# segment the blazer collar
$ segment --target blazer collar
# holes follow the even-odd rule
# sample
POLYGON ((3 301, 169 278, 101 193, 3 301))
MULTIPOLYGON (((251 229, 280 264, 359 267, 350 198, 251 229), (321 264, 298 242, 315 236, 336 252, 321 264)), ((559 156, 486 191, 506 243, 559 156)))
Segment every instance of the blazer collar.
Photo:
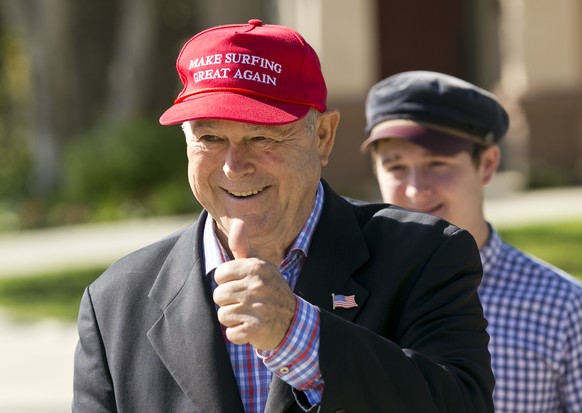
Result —
POLYGON ((295 293, 321 309, 330 311, 343 318, 352 321, 356 316, 369 295, 369 291, 352 278, 353 274, 369 259, 369 252, 363 235, 352 205, 333 191, 324 181, 325 196, 324 207, 310 247, 307 259, 296 284, 295 293), (332 294, 354 295, 358 307, 350 308, 333 308, 332 294))

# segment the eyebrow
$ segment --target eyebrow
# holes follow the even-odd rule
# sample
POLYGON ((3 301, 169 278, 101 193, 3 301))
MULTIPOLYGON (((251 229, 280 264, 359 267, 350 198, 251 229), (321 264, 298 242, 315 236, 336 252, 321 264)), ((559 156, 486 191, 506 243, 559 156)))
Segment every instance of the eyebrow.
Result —
MULTIPOLYGON (((377 155, 383 164, 393 162, 399 161, 406 158, 399 153, 391 154, 385 155, 379 154, 377 155)), ((441 159, 445 158, 450 160, 456 156, 447 155, 433 151, 427 150, 422 154, 422 158, 427 159, 434 158, 441 159)))
POLYGON ((194 125, 193 126, 211 127, 217 122, 213 120, 207 120, 203 119, 201 120, 195 120, 190 122, 194 125))
MULTIPOLYGON (((273 125, 251 124, 246 124, 248 129, 251 131, 260 131, 262 130, 267 131, 271 134, 279 136, 283 136, 288 134, 295 128, 300 126, 293 124, 273 125)), ((208 128, 212 129, 216 128, 219 121, 211 119, 204 119, 200 120, 196 120, 193 129, 200 127, 203 128, 208 128)))
POLYGON ((271 134, 277 136, 287 136, 295 131, 300 129, 303 125, 296 123, 288 123, 290 124, 276 125, 270 125, 250 124, 249 129, 253 131, 263 131, 261 130, 267 131, 271 134))
POLYGON ((400 154, 396 154, 384 155, 378 154, 378 157, 381 161, 383 163, 393 162, 403 158, 400 154))

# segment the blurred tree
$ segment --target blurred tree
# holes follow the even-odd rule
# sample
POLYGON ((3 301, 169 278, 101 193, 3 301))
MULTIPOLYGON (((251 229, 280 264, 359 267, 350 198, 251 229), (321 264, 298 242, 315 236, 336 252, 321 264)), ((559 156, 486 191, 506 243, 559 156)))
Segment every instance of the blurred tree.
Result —
POLYGON ((157 49, 160 22, 158 16, 158 0, 124 0, 121 6, 120 17, 109 74, 109 92, 107 110, 107 118, 114 122, 125 119, 130 119, 145 113, 147 97, 151 89, 146 86, 152 82, 152 66, 155 61, 155 53, 157 49))
POLYGON ((150 151, 150 147, 167 135, 181 137, 180 129, 162 128, 156 120, 172 102, 182 87, 175 70, 176 57, 183 43, 195 33, 217 24, 237 23, 252 18, 263 18, 265 0, 199 0, 0 0, 0 140, 3 150, 9 147, 10 155, 0 151, 0 228, 18 228, 14 223, 18 218, 22 228, 57 224, 50 216, 72 215, 69 203, 72 191, 82 210, 97 210, 105 198, 112 205, 119 204, 121 197, 139 201, 150 210, 172 213, 169 204, 178 205, 178 201, 153 208, 145 203, 161 205, 165 199, 174 197, 173 178, 183 165, 172 160, 183 155, 182 140, 173 141, 166 150, 150 151), (111 176, 103 170, 109 166, 113 171, 127 175, 127 179, 91 180, 95 176, 111 176), (175 171, 164 170, 166 165, 172 165, 175 171), (120 194, 113 200, 111 193, 120 194), (55 213, 57 207, 64 213, 55 213))
POLYGON ((65 145, 88 130, 105 122, 114 125, 121 121, 158 114, 171 102, 175 93, 177 77, 173 73, 178 44, 196 28, 193 24, 193 3, 187 0, 101 0, 97 2, 86 0, 53 0, 49 1, 27 0, 0 0, 0 12, 4 25, 4 31, 18 38, 28 67, 30 90, 22 90, 21 94, 29 94, 28 105, 19 108, 28 112, 26 125, 30 155, 29 193, 35 196, 47 196, 55 193, 61 181, 62 152, 65 145))
POLYGON ((28 149, 26 145, 25 132, 22 126, 27 123, 26 111, 22 109, 28 108, 29 101, 27 92, 29 88, 28 71, 28 62, 21 50, 21 44, 17 36, 11 35, 4 30, 2 19, 0 21, 0 149, 0 199, 4 199, 8 193, 22 193, 26 187, 26 180, 29 163, 28 149))
POLYGON ((15 1, 5 0, 0 3, 7 20, 22 38, 29 59, 32 95, 30 100, 31 130, 30 150, 32 162, 31 189, 33 193, 46 194, 54 191, 58 185, 60 177, 61 145, 65 138, 78 131, 79 126, 78 101, 78 74, 70 45, 73 37, 72 26, 75 0, 61 0, 49 1, 23 0, 15 1))

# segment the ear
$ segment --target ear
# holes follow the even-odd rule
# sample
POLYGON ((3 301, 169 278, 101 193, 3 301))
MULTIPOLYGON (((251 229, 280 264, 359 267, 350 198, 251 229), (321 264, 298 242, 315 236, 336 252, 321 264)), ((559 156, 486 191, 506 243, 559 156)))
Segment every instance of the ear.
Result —
POLYGON ((481 182, 483 186, 489 184, 498 168, 500 163, 501 158, 501 154, 500 149, 498 145, 494 145, 485 149, 481 156, 480 168, 481 170, 481 182))
POLYGON ((336 109, 330 109, 319 116, 317 123, 316 136, 318 140, 317 142, 321 165, 323 166, 327 165, 334 144, 336 132, 340 119, 340 112, 336 109))

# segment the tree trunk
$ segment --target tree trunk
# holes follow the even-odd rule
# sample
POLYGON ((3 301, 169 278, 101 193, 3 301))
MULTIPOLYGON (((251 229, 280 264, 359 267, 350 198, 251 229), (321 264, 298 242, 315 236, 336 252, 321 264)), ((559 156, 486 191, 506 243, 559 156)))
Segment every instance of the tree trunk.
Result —
POLYGON ((33 165, 31 177, 31 191, 39 196, 51 193, 59 185, 61 173, 61 147, 64 140, 78 129, 77 93, 78 87, 76 70, 72 53, 72 19, 74 0, 54 0, 50 1, 22 0, 15 1, 5 0, 0 3, 5 13, 16 26, 16 30, 21 30, 26 49, 30 58, 31 82, 31 137, 30 142, 33 165))
POLYGON ((151 65, 157 64, 155 57, 158 35, 158 0, 123 0, 121 7, 121 18, 116 32, 117 38, 109 74, 109 103, 106 110, 108 111, 107 119, 114 123, 124 119, 131 119, 143 113, 147 107, 152 95, 151 90, 152 75, 153 71, 151 65))

